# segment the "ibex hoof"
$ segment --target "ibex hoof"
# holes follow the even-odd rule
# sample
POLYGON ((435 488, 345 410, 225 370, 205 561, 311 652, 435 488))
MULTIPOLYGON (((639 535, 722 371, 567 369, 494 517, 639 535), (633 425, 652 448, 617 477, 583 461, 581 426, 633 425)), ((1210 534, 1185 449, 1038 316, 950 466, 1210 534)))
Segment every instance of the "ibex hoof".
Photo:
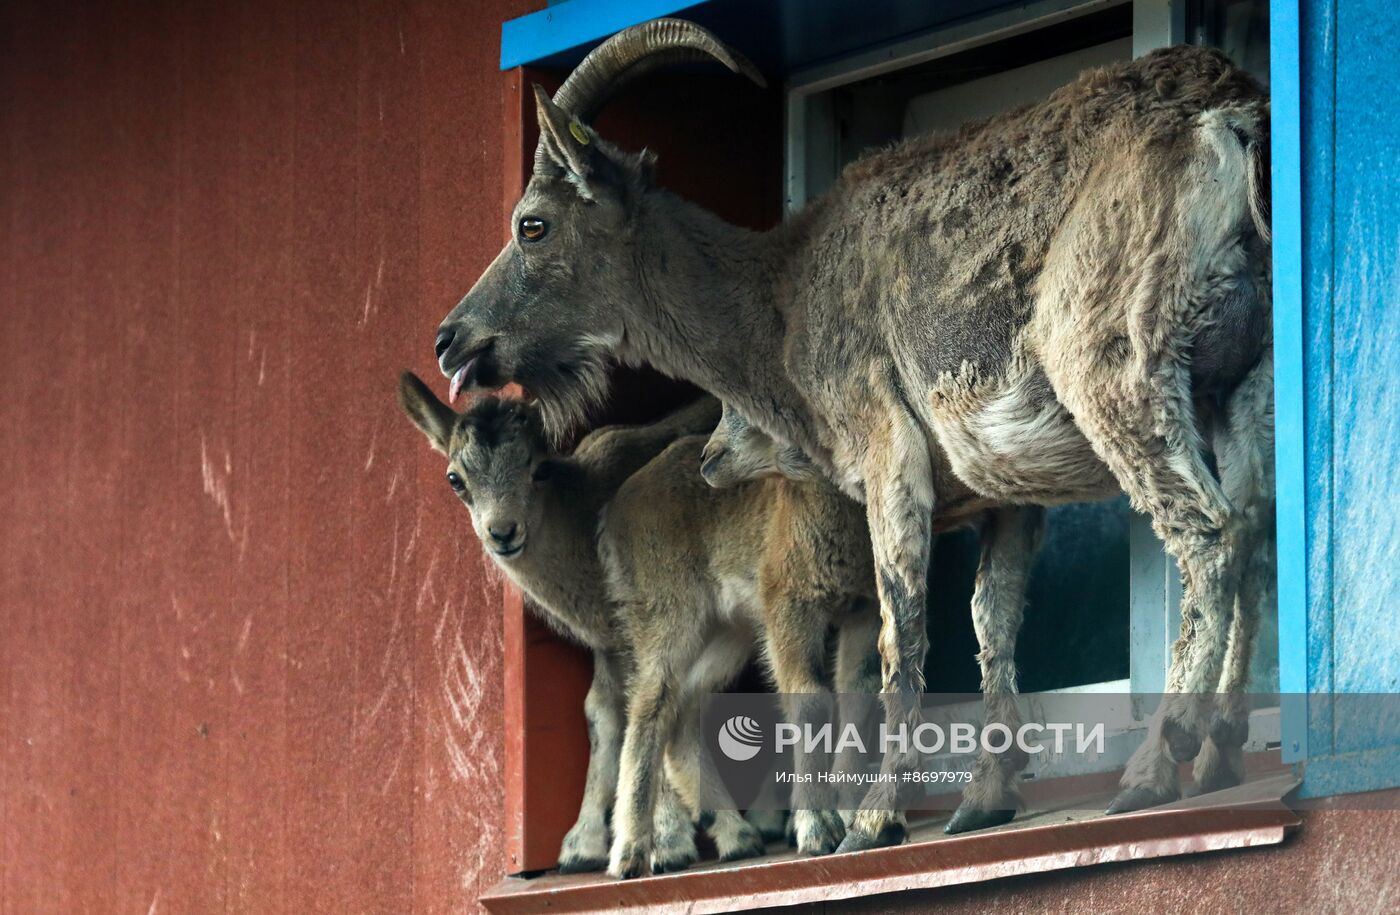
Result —
POLYGON ((757 829, 765 843, 784 841, 788 834, 788 817, 785 811, 779 810, 751 810, 745 814, 744 819, 757 829))
POLYGON ((1234 719, 1219 714, 1212 722, 1210 729, 1211 740, 1221 749, 1235 748, 1242 747, 1248 739, 1249 725, 1248 715, 1234 719))
POLYGON ((1173 718, 1168 718, 1163 721, 1162 730, 1162 736, 1166 740, 1169 752, 1173 760, 1179 763, 1193 760, 1199 754, 1202 743, 1201 737, 1173 718))
POLYGON ((669 834, 657 833, 651 859, 651 868, 653 873, 658 874, 683 870, 698 861, 699 857, 690 822, 686 820, 684 830, 669 834))
POLYGON ((873 837, 858 831, 848 831, 836 850, 837 854, 862 851, 870 849, 896 846, 902 844, 906 838, 906 829, 902 823, 894 823, 884 826, 879 833, 873 837))
POLYGON ((649 874, 651 869, 649 855, 640 845, 631 844, 615 850, 608 871, 613 876, 620 879, 631 879, 649 874))
POLYGON ((596 823, 583 822, 575 825, 564 838, 559 855, 559 872, 564 873, 574 873, 595 872, 604 870, 608 867, 609 839, 606 827, 596 823))
POLYGON ((1114 799, 1106 811, 1108 815, 1131 812, 1170 803, 1179 799, 1179 792, 1175 789, 1156 789, 1145 787, 1130 787, 1122 790, 1114 799))
POLYGON ((799 811, 793 816, 797 821, 796 829, 798 838, 797 847, 800 854, 807 855, 827 855, 835 851, 844 838, 845 832, 839 813, 831 810, 812 810, 810 811, 799 811))
POLYGON ((1198 794, 1204 794, 1224 790, 1238 786, 1243 783, 1243 777, 1228 767, 1223 765, 1198 778, 1198 794))
POLYGON ((1243 751, 1239 746, 1222 749, 1219 743, 1212 738, 1212 742, 1204 747, 1201 755, 1197 758, 1193 774, 1196 781, 1198 794, 1204 794, 1235 787, 1244 781, 1243 751))
POLYGON ((669 855, 664 855, 659 851, 653 854, 651 870, 653 874, 659 874, 670 873, 684 870, 688 868, 698 860, 698 854, 694 852, 687 853, 683 851, 669 855))
POLYGON ((945 834, 951 835, 1004 825, 1014 819, 1016 809, 982 809, 963 801, 944 828, 945 834))
POLYGON ((561 874, 584 873, 596 872, 605 870, 608 865, 607 857, 561 857, 557 867, 561 874))
POLYGON ((738 835, 724 847, 718 848, 720 861, 725 862, 741 860, 760 856, 766 853, 766 846, 757 830, 751 830, 738 835))

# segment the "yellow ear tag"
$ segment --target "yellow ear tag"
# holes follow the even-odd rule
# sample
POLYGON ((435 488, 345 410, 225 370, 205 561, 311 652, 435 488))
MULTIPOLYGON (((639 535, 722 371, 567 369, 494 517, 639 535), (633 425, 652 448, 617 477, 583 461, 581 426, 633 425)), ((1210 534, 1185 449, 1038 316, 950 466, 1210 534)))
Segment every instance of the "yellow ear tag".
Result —
POLYGON ((588 145, 590 141, 587 134, 581 124, 576 120, 570 122, 569 128, 572 135, 576 141, 582 145, 588 145))

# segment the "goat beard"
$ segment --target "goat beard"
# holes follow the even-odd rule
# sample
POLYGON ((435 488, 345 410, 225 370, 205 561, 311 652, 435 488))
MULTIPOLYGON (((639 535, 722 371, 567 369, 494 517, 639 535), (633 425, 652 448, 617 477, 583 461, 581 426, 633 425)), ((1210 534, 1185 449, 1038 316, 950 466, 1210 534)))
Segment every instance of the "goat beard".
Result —
POLYGON ((560 448, 569 440, 572 433, 587 421, 589 414, 606 403, 610 389, 610 372, 611 360, 607 347, 600 341, 585 339, 572 344, 562 353, 551 353, 552 358, 532 358, 525 360, 519 375, 521 384, 537 401, 545 436, 553 447, 560 448))

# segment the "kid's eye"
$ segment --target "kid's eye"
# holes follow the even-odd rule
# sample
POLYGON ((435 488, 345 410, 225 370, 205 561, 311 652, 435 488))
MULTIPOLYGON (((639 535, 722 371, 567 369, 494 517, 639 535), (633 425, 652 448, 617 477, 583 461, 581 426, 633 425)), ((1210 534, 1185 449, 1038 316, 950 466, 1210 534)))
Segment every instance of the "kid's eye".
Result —
POLYGON ((553 470, 552 465, 547 461, 538 464, 533 473, 533 479, 536 481, 544 481, 550 478, 553 470))
POLYGON ((447 480, 451 488, 456 492, 461 493, 465 488, 465 484, 461 477, 454 471, 447 472, 447 480))

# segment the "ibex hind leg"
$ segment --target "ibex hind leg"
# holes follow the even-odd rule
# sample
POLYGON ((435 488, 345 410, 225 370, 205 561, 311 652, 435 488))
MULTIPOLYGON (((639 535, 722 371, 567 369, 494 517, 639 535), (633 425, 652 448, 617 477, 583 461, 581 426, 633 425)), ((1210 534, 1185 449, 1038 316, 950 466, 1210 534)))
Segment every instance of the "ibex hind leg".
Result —
POLYGON ((653 818, 653 844, 651 862, 653 873, 666 873, 686 869, 700 858, 695 841, 694 822, 691 812, 667 777, 660 782, 653 818))
MULTIPOLYGON (((875 612, 860 612, 842 622, 838 630, 834 677, 838 700, 838 722, 841 730, 854 726, 859 733, 867 735, 874 731, 876 704, 873 699, 881 689, 881 668, 878 650, 879 618, 875 612)), ((855 742, 843 743, 838 751, 833 767, 839 775, 853 779, 863 771, 862 754, 855 742)), ((848 830, 857 812, 855 807, 840 809, 843 824, 848 830)), ((842 795, 849 803, 851 792, 847 788, 842 795)))
MULTIPOLYGON (((821 680, 820 673, 825 665, 825 622, 832 614, 832 607, 844 603, 844 596, 819 589, 808 592, 784 563, 783 571, 765 568, 764 578, 766 658, 784 705, 785 718, 807 731, 824 722, 830 722, 835 705, 830 689, 821 680)), ((833 852, 845 836, 845 827, 834 805, 834 790, 823 779, 830 771, 829 754, 800 744, 793 748, 793 766, 800 779, 792 791, 792 824, 799 854, 822 855, 833 852)))
POLYGON ((1269 351, 1232 393, 1212 438, 1222 486, 1235 512, 1242 569, 1224 667, 1209 731, 1193 771, 1199 792, 1205 793, 1235 786, 1244 780, 1243 746, 1248 736, 1249 701, 1245 692, 1261 612, 1273 592, 1275 568, 1273 545, 1268 535, 1273 519, 1273 435, 1272 358, 1269 351))
MULTIPOLYGON (((1237 541, 1237 514, 1206 464, 1196 425, 1189 370, 1183 351, 1166 344, 1152 359, 1134 358, 1133 347, 1116 346, 1109 335, 1063 333, 1045 346, 1047 371, 1059 399, 1072 413, 1080 429, 1138 509, 1150 515, 1154 530, 1180 567, 1183 583, 1181 634, 1173 648, 1165 695, 1143 744, 1130 760, 1110 813, 1158 805, 1179 798, 1176 764, 1196 757, 1210 727, 1211 695, 1220 681, 1242 554, 1237 541)), ((1139 346, 1153 344, 1149 332, 1139 346)), ((1065 331, 1077 323, 1065 320, 1065 331)))
POLYGON ((1182 624, 1167 674, 1167 691, 1144 744, 1131 759, 1110 812, 1140 809, 1179 797, 1175 763, 1195 758, 1210 730, 1246 548, 1240 542, 1244 513, 1230 501, 1206 462, 1193 396, 1195 386, 1219 383, 1264 343, 1267 286, 1258 280, 1257 214, 1250 207, 1257 150, 1241 143, 1234 128, 1242 115, 1202 117, 1185 159, 1163 158, 1162 145, 1145 141, 1093 176, 1052 244, 1041 279, 1033 329, 1035 345, 1055 394, 1138 511, 1144 511, 1183 575, 1182 624))
MULTIPOLYGON (((688 698, 685 711, 666 754, 666 772, 696 821, 714 843, 718 857, 723 861, 737 860, 764 854, 765 842, 759 828, 738 812, 703 742, 701 734, 706 693, 698 692, 688 698)), ((776 811, 779 817, 778 831, 781 836, 783 811, 776 811)))
MULTIPOLYGON (((981 668, 986 722, 1002 724, 1013 734, 1018 733, 1022 723, 1015 699, 1017 688, 1015 657, 1016 640, 1021 625, 1030 571, 1045 525, 1045 509, 1029 506, 998 510, 990 515, 981 533, 982 549, 972 604, 974 625, 980 646, 978 660, 981 668)), ((963 800, 945 827, 945 833, 953 834, 998 826, 1010 821, 1023 805, 1018 778, 1030 760, 1027 752, 1014 744, 1000 754, 984 750, 974 767, 972 781, 964 791, 963 800)))

